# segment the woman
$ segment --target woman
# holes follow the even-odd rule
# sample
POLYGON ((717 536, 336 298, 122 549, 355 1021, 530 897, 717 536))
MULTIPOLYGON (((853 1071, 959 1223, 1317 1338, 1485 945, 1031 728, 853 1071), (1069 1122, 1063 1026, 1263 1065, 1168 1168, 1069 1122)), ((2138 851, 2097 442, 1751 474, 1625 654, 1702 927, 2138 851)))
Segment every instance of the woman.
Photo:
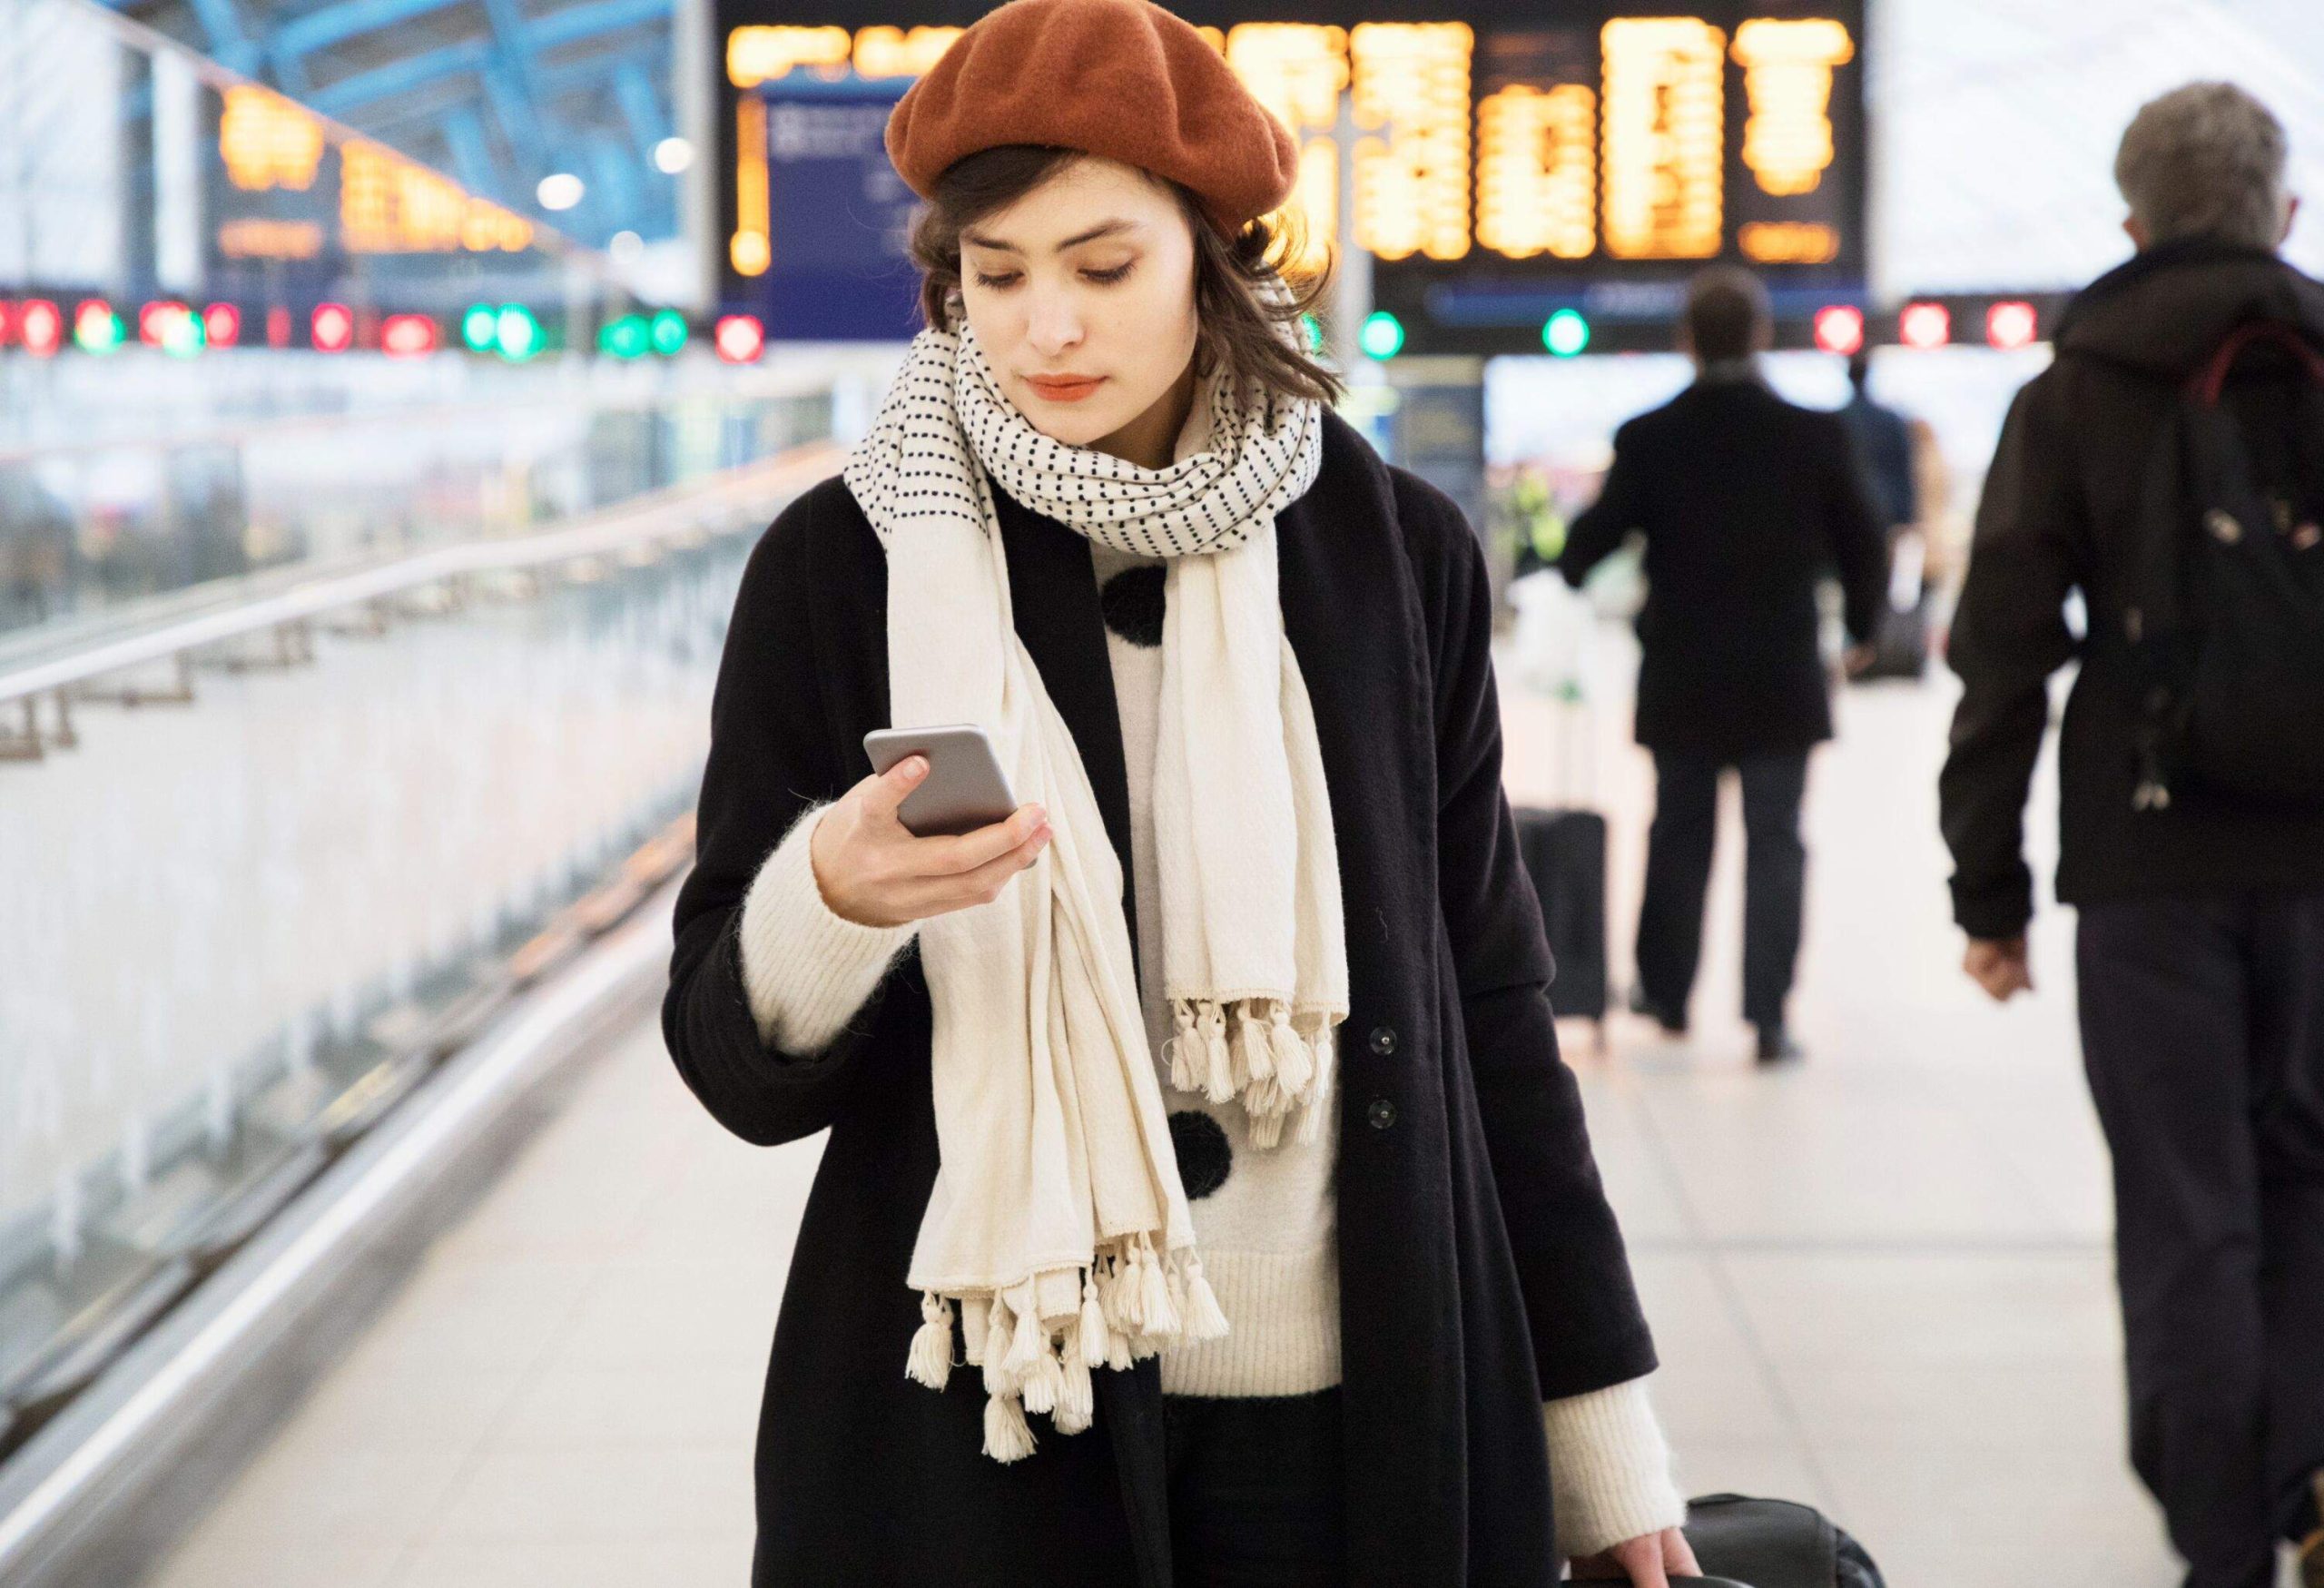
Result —
POLYGON ((798 1237, 761 1414, 756 1584, 1533 1584, 1576 1572, 1653 1584, 1693 1563, 1642 1378, 1656 1364, 1543 992, 1551 970, 1502 791, 1486 579, 1475 538, 1450 500, 1382 462, 1324 405, 1334 385, 1291 334, 1302 303, 1269 267, 1295 151, 1197 33, 1144 0, 1017 0, 972 26, 896 109, 888 149, 927 207, 914 236, 929 321, 850 468, 783 511, 745 570, 718 683, 693 873, 681 893, 665 1034, 685 1081, 726 1127, 757 1143, 831 1132, 798 1237), (1024 807, 965 837, 914 837, 896 817, 924 762, 870 776, 861 736, 890 724, 986 726, 1024 807))

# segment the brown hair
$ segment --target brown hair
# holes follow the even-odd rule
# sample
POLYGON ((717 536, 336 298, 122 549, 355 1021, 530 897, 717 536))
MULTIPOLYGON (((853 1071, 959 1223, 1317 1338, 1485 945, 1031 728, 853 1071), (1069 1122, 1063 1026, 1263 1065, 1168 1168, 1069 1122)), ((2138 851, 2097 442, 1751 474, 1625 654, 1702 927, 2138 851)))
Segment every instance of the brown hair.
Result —
MULTIPOLYGON (((1283 329, 1300 320, 1325 294, 1329 267, 1308 274, 1285 269, 1304 252, 1304 237, 1295 219, 1256 220, 1231 237, 1206 217, 1199 199, 1180 184, 1147 173, 1175 194, 1194 236, 1198 367, 1226 367, 1242 383, 1277 399, 1335 400, 1343 387, 1337 376, 1305 351, 1303 333, 1286 340, 1283 329), (1279 278, 1289 292, 1271 301, 1265 289, 1279 278)), ((960 235, 964 229, 1033 191, 1081 153, 1071 149, 1019 144, 994 147, 962 159, 945 170, 912 224, 909 252, 922 273, 921 307, 927 324, 953 329, 961 279, 960 235)))

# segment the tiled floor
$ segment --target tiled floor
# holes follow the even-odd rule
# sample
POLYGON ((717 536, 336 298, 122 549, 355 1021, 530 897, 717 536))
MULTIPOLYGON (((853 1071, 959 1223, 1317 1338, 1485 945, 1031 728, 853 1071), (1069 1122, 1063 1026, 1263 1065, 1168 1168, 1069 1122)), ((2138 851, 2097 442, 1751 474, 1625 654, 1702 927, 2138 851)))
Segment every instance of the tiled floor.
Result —
MULTIPOLYGON (((1825 1505, 1868 1544, 1897 1588, 2166 1588, 2175 1578, 2155 1520, 2122 1461, 2103 1152, 2078 1077, 2063 920, 2047 918, 2035 946, 2039 999, 1996 1011, 1959 976, 1931 794, 1948 699, 1935 684, 1851 693, 1840 745, 1820 756, 1813 780, 1811 938, 1796 1018, 1813 1057, 1782 1074, 1755 1074, 1735 1017, 1737 867, 1723 855, 1694 1039, 1681 1047, 1617 1019, 1606 1054, 1572 1031, 1603 1167, 1623 1216, 1666 1364, 1657 1396, 1690 1489, 1787 1494, 1825 1505)), ((682 1090, 647 1024, 614 1050, 413 1278, 155 1580, 166 1588, 574 1588, 743 1583, 750 1546, 750 1448, 761 1367, 815 1145, 761 1152, 724 1136, 682 1090)), ((1600 800, 1615 816, 1616 922, 1630 921, 1647 794, 1642 764, 1611 716, 1601 722, 1600 800)), ((1546 794, 1551 725, 1539 704, 1511 702, 1512 786, 1521 799, 1546 794)))

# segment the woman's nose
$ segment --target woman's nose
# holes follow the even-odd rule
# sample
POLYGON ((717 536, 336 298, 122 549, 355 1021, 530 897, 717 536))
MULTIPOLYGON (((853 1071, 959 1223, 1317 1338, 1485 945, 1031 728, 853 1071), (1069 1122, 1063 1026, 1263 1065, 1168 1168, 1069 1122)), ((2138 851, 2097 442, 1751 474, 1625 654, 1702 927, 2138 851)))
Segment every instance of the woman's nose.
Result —
POLYGON ((1057 294, 1037 297, 1029 311, 1027 339, 1038 352, 1044 357, 1053 357, 1072 349, 1083 339, 1083 328, 1078 315, 1066 295, 1057 294))

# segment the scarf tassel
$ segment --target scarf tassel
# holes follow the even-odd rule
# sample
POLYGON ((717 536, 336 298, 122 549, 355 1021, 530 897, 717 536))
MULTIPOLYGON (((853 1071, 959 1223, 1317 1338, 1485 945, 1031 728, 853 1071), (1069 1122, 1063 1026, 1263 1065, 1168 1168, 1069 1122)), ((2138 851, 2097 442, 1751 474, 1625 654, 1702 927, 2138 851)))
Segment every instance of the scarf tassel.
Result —
MULTIPOLYGON (((1092 1425, 1095 1404, 1093 1369, 1102 1366, 1120 1372, 1169 1346, 1220 1338, 1230 1326, 1193 1249, 1157 1253, 1150 1233, 1121 1239, 1081 1272, 1081 1305, 1052 1323, 1029 1309, 1036 1293, 1032 1285, 960 1299, 963 1327, 982 1324, 982 1341, 967 1356, 981 1367, 985 1392, 984 1455, 1003 1464, 1021 1459, 1037 1448, 1028 1415, 1048 1415, 1059 1434, 1078 1434, 1092 1425)), ((916 1382, 941 1391, 950 1377, 954 1314, 954 1299, 931 1292, 922 1293, 922 1323, 912 1337, 905 1371, 916 1382)))
POLYGON ((950 1302, 931 1292, 925 1292, 921 1303, 923 1322, 913 1336, 907 1362, 907 1376, 929 1388, 940 1391, 948 1382, 951 1366, 952 1335, 952 1311, 950 1302))
POLYGON ((1093 1267, 1084 1278, 1083 1301, 1078 1322, 1078 1337, 1072 1341, 1075 1358, 1084 1363, 1105 1360, 1108 1331, 1093 1267))
POLYGON ((1224 1003, 1212 1000, 1180 998, 1171 1000, 1175 1034, 1164 1044, 1171 1087, 1222 1105, 1239 1097, 1245 1108, 1253 1146, 1265 1150, 1280 1145, 1285 1127, 1298 1114, 1296 1139, 1308 1144, 1319 1139, 1329 1086, 1334 1015, 1329 1011, 1294 1016, 1286 1001, 1257 997, 1224 1003))
POLYGON ((1204 1095, 1214 1103, 1222 1104, 1233 1099, 1237 1090, 1224 1011, 1215 1001, 1202 1004, 1197 1020, 1202 1055, 1206 1063, 1204 1078, 1204 1095))
POLYGON ((1169 1336, 1178 1334, 1180 1322, 1177 1309, 1173 1304, 1167 1279, 1161 1262, 1149 1250, 1142 1256, 1141 1332, 1158 1336, 1169 1336))
POLYGON ((1060 1434, 1072 1435, 1085 1431, 1094 1420, 1094 1384, 1078 1336, 1069 1333, 1062 1355, 1060 1386, 1051 1420, 1060 1434))
POLYGON ((1195 1016, 1191 1005, 1187 1001, 1173 1001, 1173 1014, 1175 1034, 1166 1041, 1164 1056, 1168 1062, 1170 1084, 1174 1090, 1189 1092, 1204 1090, 1204 1083, 1197 1076, 1196 1061, 1196 1042, 1195 1016))
POLYGON ((1186 1285, 1187 1302, 1184 1320, 1184 1336, 1190 1340, 1200 1341, 1223 1337, 1228 1333, 1229 1325, 1203 1272, 1199 1258, 1190 1253, 1186 1267, 1186 1285))
POLYGON ((999 1463, 1009 1464, 1032 1455, 1036 1445, 1021 1404, 1013 1394, 990 1396, 985 1407, 982 1454, 999 1463))

